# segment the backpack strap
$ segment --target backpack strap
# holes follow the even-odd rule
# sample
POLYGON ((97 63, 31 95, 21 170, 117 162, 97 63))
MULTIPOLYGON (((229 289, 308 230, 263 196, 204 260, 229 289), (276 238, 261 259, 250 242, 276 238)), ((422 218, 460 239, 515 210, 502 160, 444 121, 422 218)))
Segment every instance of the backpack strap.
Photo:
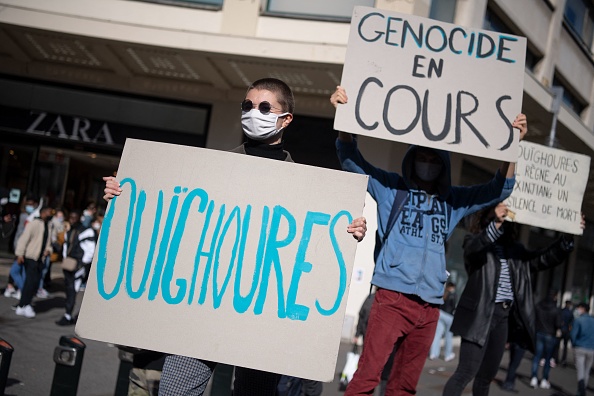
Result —
POLYGON ((404 190, 398 189, 395 198, 390 214, 384 235, 383 237, 382 244, 385 242, 398 217, 401 212, 405 202, 408 196, 408 190, 404 190))
POLYGON ((408 197, 409 191, 402 187, 402 183, 398 183, 398 187, 388 220, 387 224, 386 229, 382 238, 379 237, 379 233, 376 231, 376 240, 374 252, 374 260, 376 263, 380 251, 386 241, 388 236, 396 221, 408 197))

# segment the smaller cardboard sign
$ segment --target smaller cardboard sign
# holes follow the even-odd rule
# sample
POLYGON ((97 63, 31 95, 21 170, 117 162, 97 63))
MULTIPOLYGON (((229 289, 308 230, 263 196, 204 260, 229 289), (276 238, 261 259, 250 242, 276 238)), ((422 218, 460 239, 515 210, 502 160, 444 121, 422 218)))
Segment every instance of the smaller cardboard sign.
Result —
POLYGON ((341 84, 346 90, 349 100, 347 104, 338 106, 334 126, 336 130, 495 159, 515 161, 520 134, 512 129, 512 123, 522 108, 526 38, 503 33, 468 28, 421 17, 366 7, 354 7, 351 27, 341 84))
POLYGON ((590 156, 579 154, 523 141, 519 145, 520 153, 516 166, 516 182, 513 192, 506 202, 509 208, 515 213, 514 221, 520 223, 577 235, 581 235, 583 231, 580 226, 581 220, 581 206, 588 179, 590 166, 590 156))

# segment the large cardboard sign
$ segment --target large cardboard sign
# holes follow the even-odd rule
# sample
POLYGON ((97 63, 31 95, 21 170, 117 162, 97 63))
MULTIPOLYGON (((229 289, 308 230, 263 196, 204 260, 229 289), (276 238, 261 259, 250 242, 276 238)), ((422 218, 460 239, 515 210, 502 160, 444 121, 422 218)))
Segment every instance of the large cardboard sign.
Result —
POLYGON ((513 161, 517 158, 518 133, 513 131, 512 122, 521 111, 523 90, 526 38, 506 34, 462 27, 425 18, 366 7, 354 7, 347 52, 341 83, 350 99, 347 104, 338 106, 334 126, 337 130, 490 158, 513 161))
POLYGON ((81 337, 325 381, 333 380, 351 274, 357 242, 346 230, 351 220, 362 215, 367 183, 367 176, 259 158, 240 154, 128 139, 125 146, 118 173, 123 193, 109 204, 101 231, 76 330, 81 337))
POLYGON ((520 223, 577 235, 581 235, 583 231, 580 226, 581 220, 581 209, 583 197, 587 184, 590 166, 590 156, 569 152, 523 141, 519 145, 520 153, 516 166, 516 182, 512 194, 506 201, 509 208, 515 213, 514 220, 520 223))

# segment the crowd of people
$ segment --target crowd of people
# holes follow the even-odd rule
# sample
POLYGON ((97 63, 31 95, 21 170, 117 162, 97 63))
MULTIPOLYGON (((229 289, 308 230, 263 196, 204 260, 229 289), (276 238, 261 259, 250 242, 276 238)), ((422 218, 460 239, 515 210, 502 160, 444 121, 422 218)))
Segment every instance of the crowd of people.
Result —
MULTIPOLYGON (((458 366, 442 391, 444 395, 460 395, 472 380, 474 395, 487 395, 507 344, 513 349, 511 368, 526 349, 535 352, 531 385, 549 389, 549 368, 557 345, 550 340, 564 339, 563 362, 566 358, 567 341, 571 339, 578 368, 578 395, 584 395, 594 351, 594 324, 587 305, 578 305, 579 317, 565 326, 554 299, 555 292, 536 306, 532 292, 531 274, 563 263, 573 249, 573 237, 565 234, 547 248, 532 252, 517 241, 517 224, 509 221, 510 211, 503 202, 511 194, 515 181, 515 163, 503 162, 489 183, 469 187, 452 185, 449 152, 412 145, 403 158, 401 174, 380 169, 367 161, 359 150, 356 136, 339 131, 336 147, 341 165, 345 171, 369 175, 368 191, 377 203, 378 229, 373 285, 375 292, 366 300, 357 332, 363 346, 357 369, 345 390, 345 396, 373 394, 382 379, 385 395, 414 394, 426 359, 439 359, 441 340, 445 336, 444 361, 456 359, 452 344, 453 335, 461 336, 458 366), (463 247, 468 281, 458 300, 454 284, 448 281, 445 254, 446 243, 459 222, 466 223, 468 231, 463 247), (538 372, 541 358, 545 362, 540 381, 538 372)), ((15 273, 5 291, 5 296, 19 298, 15 314, 30 318, 35 317, 32 298, 47 295, 44 279, 52 262, 62 261, 66 291, 65 313, 57 325, 69 325, 77 321, 73 311, 76 292, 84 287, 93 255, 100 221, 93 204, 81 213, 49 208, 29 199, 15 237, 15 273)), ((279 79, 265 78, 251 84, 241 105, 241 122, 246 141, 232 152, 282 161, 294 162, 284 147, 283 133, 293 120, 294 100, 292 90, 279 79)), ((136 357, 130 377, 130 394, 202 395, 217 363, 179 355, 167 355, 151 351, 131 349, 136 357)), ((280 394, 281 375, 236 366, 233 387, 235 396, 274 396, 280 394)), ((116 178, 105 177, 104 199, 108 201, 123 193, 116 178)), ((301 395, 318 396, 322 393, 322 383, 299 379, 301 395)), ((359 217, 346 230, 358 240, 366 236, 366 220, 359 217)), ((512 124, 522 141, 528 130, 526 116, 519 114, 512 124)), ((336 108, 348 101, 346 91, 339 86, 329 100, 336 108)), ((515 370, 511 370, 502 388, 513 391, 515 370)))
POLYGON ((11 267, 7 284, 4 290, 4 297, 13 298, 19 301, 14 307, 16 315, 31 319, 36 317, 33 298, 46 299, 51 296, 52 285, 51 268, 54 263, 61 263, 64 280, 64 287, 66 295, 64 315, 55 322, 61 327, 76 324, 74 312, 76 293, 85 289, 99 231, 101 226, 103 215, 97 211, 96 202, 90 202, 82 212, 75 210, 70 211, 45 205, 42 199, 38 199, 30 194, 24 199, 20 215, 5 222, 12 222, 11 229, 14 233, 13 244, 15 259, 11 267))

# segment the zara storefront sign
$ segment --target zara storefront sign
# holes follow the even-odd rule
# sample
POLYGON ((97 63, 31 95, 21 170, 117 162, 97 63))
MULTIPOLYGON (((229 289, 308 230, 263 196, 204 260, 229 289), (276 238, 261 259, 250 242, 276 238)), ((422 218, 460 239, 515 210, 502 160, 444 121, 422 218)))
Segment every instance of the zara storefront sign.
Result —
POLYGON ((51 136, 63 139, 78 140, 83 142, 104 144, 111 145, 115 144, 110 131, 108 122, 95 122, 83 117, 76 117, 52 114, 47 112, 39 112, 31 111, 33 119, 27 128, 25 132, 46 136, 51 136))

